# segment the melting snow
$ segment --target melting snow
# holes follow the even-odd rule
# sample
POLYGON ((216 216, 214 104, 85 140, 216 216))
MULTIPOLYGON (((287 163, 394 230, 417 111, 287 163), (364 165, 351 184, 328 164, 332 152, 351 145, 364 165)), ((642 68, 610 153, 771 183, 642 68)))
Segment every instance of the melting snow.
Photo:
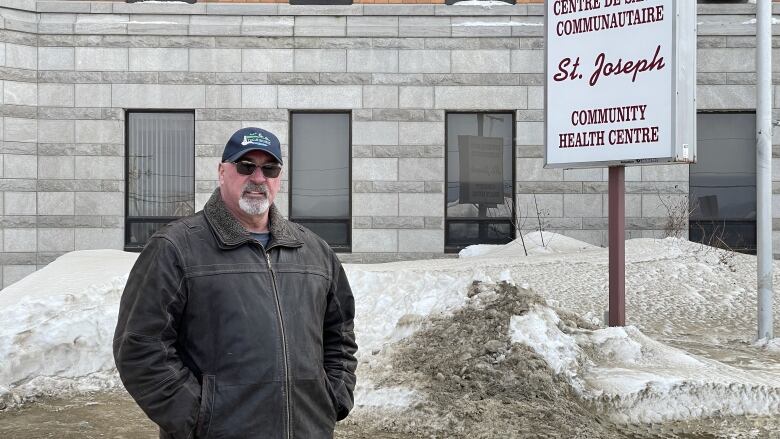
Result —
POLYGON ((544 357, 555 373, 564 373, 581 395, 618 422, 643 422, 648 423, 723 415, 772 415, 780 412, 780 375, 759 371, 747 371, 693 355, 650 339, 633 326, 608 328, 592 331, 579 330, 578 334, 568 335, 560 329, 560 318, 548 307, 537 307, 526 315, 513 317, 510 329, 513 342, 526 344, 544 357))
MULTIPOLYGON (((565 375, 582 396, 621 422, 647 422, 715 415, 780 414, 780 343, 777 339, 755 342, 755 257, 729 253, 676 239, 639 239, 626 242, 627 319, 631 327, 568 331, 562 318, 551 308, 538 306, 525 315, 513 317, 509 323, 512 341, 526 344, 543 356, 554 371, 565 375), (693 353, 664 343, 695 347, 701 345, 710 347, 693 353)), ((355 325, 361 363, 355 404, 365 406, 404 407, 416 400, 413 390, 378 388, 371 383, 370 357, 385 346, 414 332, 429 315, 452 312, 466 304, 468 286, 475 280, 490 282, 506 281, 535 290, 554 307, 576 313, 598 325, 607 306, 607 251, 551 232, 526 234, 527 258, 519 241, 502 246, 482 246, 466 249, 460 258, 344 266, 355 294, 357 313, 355 325)), ((136 254, 107 250, 72 252, 0 292, 0 359, 0 400, 17 404, 35 396, 101 390, 120 386, 113 363, 111 345, 120 295, 136 254)))

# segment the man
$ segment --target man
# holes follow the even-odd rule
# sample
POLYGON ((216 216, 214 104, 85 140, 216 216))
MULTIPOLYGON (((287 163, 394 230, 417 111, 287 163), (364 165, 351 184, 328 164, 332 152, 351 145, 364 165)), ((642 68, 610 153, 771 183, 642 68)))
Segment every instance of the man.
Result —
POLYGON ((244 128, 236 132, 226 144, 219 168, 219 186, 201 212, 169 224, 150 239, 130 273, 122 298, 113 347, 117 368, 126 389, 148 416, 160 426, 160 438, 332 438, 335 422, 346 417, 353 404, 357 347, 353 331, 354 302, 349 283, 340 262, 327 244, 307 229, 284 219, 273 203, 281 183, 282 156, 279 141, 271 132, 256 128, 244 128))

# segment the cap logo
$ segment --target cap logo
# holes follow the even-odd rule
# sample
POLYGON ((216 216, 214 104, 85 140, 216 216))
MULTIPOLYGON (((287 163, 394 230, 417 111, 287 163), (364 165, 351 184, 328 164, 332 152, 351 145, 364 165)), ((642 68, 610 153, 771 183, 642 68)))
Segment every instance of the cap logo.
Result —
POLYGON ((265 136, 260 133, 252 133, 254 134, 245 135, 241 144, 243 146, 250 144, 254 144, 262 146, 269 146, 271 142, 269 138, 265 136))

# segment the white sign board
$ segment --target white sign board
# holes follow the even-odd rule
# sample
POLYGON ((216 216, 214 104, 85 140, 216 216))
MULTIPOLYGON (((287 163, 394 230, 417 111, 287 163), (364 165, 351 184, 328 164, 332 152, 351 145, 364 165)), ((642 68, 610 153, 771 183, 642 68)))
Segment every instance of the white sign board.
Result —
POLYGON ((546 159, 545 166, 570 168, 679 162, 688 163, 695 161, 696 1, 686 0, 547 0, 546 5, 546 78, 545 83, 546 159))
POLYGON ((460 204, 504 204, 503 171, 503 137, 488 137, 464 135, 458 135, 459 160, 460 168, 460 204))

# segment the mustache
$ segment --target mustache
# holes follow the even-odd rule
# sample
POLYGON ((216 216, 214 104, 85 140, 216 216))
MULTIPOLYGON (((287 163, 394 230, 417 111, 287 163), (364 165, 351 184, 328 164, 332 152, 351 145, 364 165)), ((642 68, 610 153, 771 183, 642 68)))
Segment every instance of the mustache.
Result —
POLYGON ((262 183, 256 184, 252 183, 248 183, 244 186, 243 191, 244 193, 251 192, 260 192, 267 196, 268 192, 268 187, 266 184, 262 183))

